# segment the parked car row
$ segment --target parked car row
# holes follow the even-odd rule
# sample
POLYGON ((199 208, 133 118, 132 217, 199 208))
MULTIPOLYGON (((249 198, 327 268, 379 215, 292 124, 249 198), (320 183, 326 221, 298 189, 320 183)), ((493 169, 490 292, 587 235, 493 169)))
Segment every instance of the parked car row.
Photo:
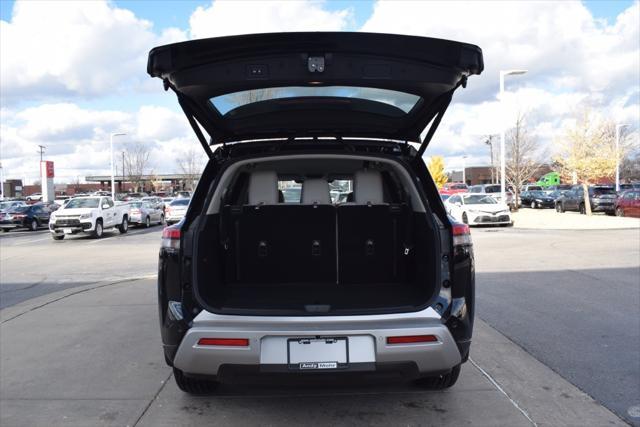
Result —
MULTIPOLYGON (((497 207, 503 205, 512 210, 515 204, 515 199, 511 192, 507 192, 506 203, 502 203, 500 199, 500 184, 485 184, 468 187, 465 183, 447 183, 440 192, 446 211, 457 220, 471 225, 490 224, 504 224, 511 223, 511 216, 497 219, 495 213, 504 209, 497 207), (495 204, 484 198, 467 197, 471 195, 485 195, 494 199, 495 204)), ((526 185, 518 198, 520 206, 535 209, 553 208, 558 212, 575 211, 584 214, 586 209, 583 186, 579 185, 558 184, 544 188, 538 185, 526 185)), ((632 184, 623 184, 621 192, 617 193, 613 186, 599 185, 593 185, 588 188, 591 211, 620 216, 640 216, 640 185, 632 184)))
MULTIPOLYGON (((149 227, 153 224, 165 224, 165 202, 161 198, 153 196, 128 203, 124 202, 114 202, 110 196, 91 195, 71 198, 64 201, 64 207, 51 203, 38 203, 30 205, 23 201, 6 201, 0 203, 0 228, 4 233, 14 229, 26 229, 34 231, 41 227, 48 227, 54 240, 62 240, 68 235, 86 234, 99 239, 105 231, 117 230, 123 234, 127 232, 130 225, 149 227)), ((172 224, 180 221, 186 212, 190 199, 178 198, 169 203, 167 207, 171 213, 168 223, 172 224)))

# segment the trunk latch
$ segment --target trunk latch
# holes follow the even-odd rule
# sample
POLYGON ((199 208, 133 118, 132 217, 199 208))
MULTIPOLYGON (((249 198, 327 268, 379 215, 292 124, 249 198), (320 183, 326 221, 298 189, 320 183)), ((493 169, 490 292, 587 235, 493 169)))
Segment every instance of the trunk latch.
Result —
POLYGON ((322 56, 309 56, 308 59, 308 70, 313 73, 316 72, 322 73, 324 71, 325 67, 325 58, 322 56))

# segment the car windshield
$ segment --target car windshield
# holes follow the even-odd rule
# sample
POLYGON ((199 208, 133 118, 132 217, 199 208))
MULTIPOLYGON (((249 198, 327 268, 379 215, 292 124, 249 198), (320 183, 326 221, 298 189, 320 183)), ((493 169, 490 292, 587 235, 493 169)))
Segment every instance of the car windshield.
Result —
POLYGON ((100 199, 98 198, 78 198, 76 199, 72 199, 66 206, 67 209, 82 208, 98 208, 100 199))
POLYGON ((184 198, 186 199, 181 199, 175 200, 172 202, 171 202, 170 206, 187 206, 189 203, 190 199, 188 199, 184 198))
POLYGON ((467 185, 463 184, 454 184, 456 185, 452 185, 448 188, 455 190, 467 189, 468 188, 467 185))
POLYGON ((236 92, 212 98, 210 101, 217 110, 223 115, 236 108, 253 103, 277 99, 308 97, 324 97, 357 98, 379 102, 394 106, 406 113, 412 109, 421 97, 393 90, 361 87, 339 86, 305 87, 291 86, 293 87, 277 87, 236 92))
POLYGON ((500 187, 499 185, 493 185, 489 186, 486 186, 485 189, 485 193, 499 193, 501 188, 500 187))
POLYGON ((562 194, 562 192, 558 191, 554 191, 550 193, 549 192, 549 197, 556 198, 561 196, 562 194))
POLYGON ((537 190, 535 191, 530 191, 529 194, 530 196, 539 197, 544 197, 547 195, 542 191, 537 190))
POLYGON ((140 202, 132 202, 128 205, 130 205, 130 207, 134 208, 138 208, 142 207, 143 204, 140 202))
POLYGON ((463 197, 465 205, 466 204, 472 205, 475 204, 497 204, 497 202, 493 197, 484 195, 467 195, 463 197))
POLYGON ((28 209, 29 211, 30 206, 18 206, 11 209, 12 214, 13 213, 22 213, 27 211, 28 209))

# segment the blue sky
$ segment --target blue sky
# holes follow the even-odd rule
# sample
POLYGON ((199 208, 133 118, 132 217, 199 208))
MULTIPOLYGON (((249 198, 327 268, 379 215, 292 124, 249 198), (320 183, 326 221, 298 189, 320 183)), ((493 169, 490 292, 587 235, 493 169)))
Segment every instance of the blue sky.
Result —
MULTIPOLYGON (((212 1, 182 0, 161 0, 157 1, 145 0, 118 0, 112 2, 118 6, 131 10, 138 16, 153 22, 155 28, 177 27, 184 28, 188 25, 188 21, 191 14, 198 6, 207 7, 212 1)), ((326 9, 331 10, 340 10, 346 8, 353 8, 355 21, 354 29, 360 28, 371 14, 375 2, 371 0, 331 0, 326 2, 326 9)), ((614 20, 620 12, 626 9, 632 4, 634 0, 592 0, 583 2, 596 18, 606 19, 610 22, 614 20)), ((11 17, 14 0, 0 0, 0 19, 8 21, 11 17)))
POLYGON ((1 35, 0 40, 0 157, 6 174, 31 181, 37 178, 35 146, 44 142, 62 181, 106 172, 108 164, 108 134, 115 129, 126 129, 129 135, 119 140, 117 150, 140 142, 153 147, 153 170, 165 172, 176 172, 175 156, 197 144, 180 111, 173 94, 162 91, 160 80, 148 78, 145 67, 148 50, 157 45, 197 38, 256 32, 287 31, 372 31, 445 38, 478 44, 484 51, 486 69, 482 76, 472 76, 466 89, 458 91, 427 153, 444 156, 448 168, 459 168, 465 155, 469 166, 488 164, 488 151, 482 140, 488 134, 494 134, 515 111, 526 112, 532 136, 552 155, 555 142, 575 119, 577 111, 588 105, 601 119, 629 123, 637 130, 640 95, 640 33, 637 0, 558 1, 406 1, 267 1, 154 0, 26 1, 0 0, 1 35), (527 75, 508 78, 504 103, 497 100, 499 69, 528 68, 527 75))

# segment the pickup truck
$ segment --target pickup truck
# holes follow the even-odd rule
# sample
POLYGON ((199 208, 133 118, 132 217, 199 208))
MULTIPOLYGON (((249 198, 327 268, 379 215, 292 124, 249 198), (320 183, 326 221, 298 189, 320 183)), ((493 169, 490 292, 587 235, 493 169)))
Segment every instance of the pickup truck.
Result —
POLYGON ((66 206, 51 214, 49 224, 49 229, 54 240, 62 240, 67 235, 72 235, 85 232, 95 238, 101 238, 104 232, 117 229, 122 235, 128 231, 129 219, 129 208, 127 204, 115 205, 111 197, 101 196, 74 197, 66 206))

